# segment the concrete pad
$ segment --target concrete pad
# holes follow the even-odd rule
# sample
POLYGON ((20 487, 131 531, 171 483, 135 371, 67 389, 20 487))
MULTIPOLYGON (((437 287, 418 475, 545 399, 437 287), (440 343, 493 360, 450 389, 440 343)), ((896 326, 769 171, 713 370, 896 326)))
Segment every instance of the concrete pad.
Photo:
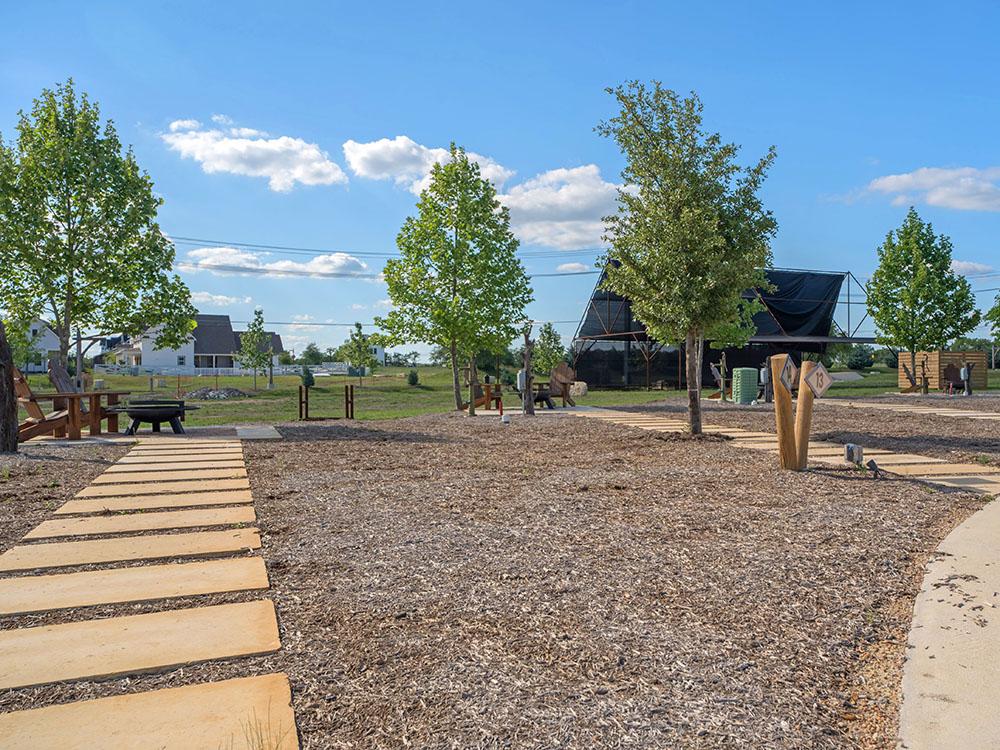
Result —
POLYGON ((888 454, 874 456, 876 463, 880 466, 892 466, 918 464, 929 464, 946 463, 944 460, 940 459, 912 454, 888 454))
POLYGON ((23 545, 16 546, 0 555, 0 572, 6 572, 168 558, 212 556, 248 551, 260 548, 259 531, 255 528, 234 529, 161 535, 147 535, 107 539, 23 545))
POLYGON ((115 465, 133 465, 138 464, 142 465, 177 464, 194 465, 210 463, 218 461, 241 460, 244 456, 242 449, 224 452, 200 453, 178 456, 173 454, 167 455, 130 454, 119 459, 115 465))
POLYGON ((262 727, 267 750, 296 750, 298 746, 288 678, 282 673, 178 687, 51 706, 0 715, 0 746, 13 750, 56 748, 63 750, 169 750, 252 750, 246 739, 247 727, 262 727))
POLYGON ((237 437, 243 440, 279 440, 283 439, 281 434, 272 426, 268 425, 259 425, 255 426, 248 426, 236 427, 237 437))
POLYGON ((179 471, 183 472, 235 468, 246 468, 242 457, 232 457, 234 458, 221 459, 208 463, 195 463, 173 462, 167 463, 117 463, 106 470, 103 474, 129 474, 143 472, 156 472, 179 471))
POLYGON ((273 652, 281 648, 273 603, 269 599, 250 602, 185 609, 28 628, 0 631, 0 689, 39 685, 74 679, 101 678, 169 668, 216 659, 273 652))
POLYGON ((778 443, 772 443, 760 444, 752 443, 734 443, 737 447, 755 450, 777 452, 778 450, 778 443))
POLYGON ((139 531, 191 527, 229 525, 254 522, 256 518, 254 510, 251 506, 227 507, 172 511, 135 513, 120 515, 58 518, 44 521, 26 535, 23 539, 34 539, 55 537, 121 533, 139 531))
POLYGON ((204 468, 188 470, 147 471, 116 473, 108 471, 93 480, 92 485, 123 484, 175 481, 187 480, 191 481, 209 479, 222 479, 246 476, 246 470, 242 463, 238 467, 230 468, 204 468))
POLYGON ((984 494, 995 494, 1000 492, 1000 478, 988 475, 976 476, 959 475, 955 476, 934 477, 933 484, 963 489, 984 494))
POLYGON ((72 515, 137 510, 145 510, 203 506, 248 504, 252 502, 252 496, 250 490, 236 490, 234 491, 181 493, 158 495, 146 495, 134 497, 118 497, 70 500, 55 511, 55 515, 72 515))
POLYGON ((151 449, 168 449, 201 448, 240 447, 242 441, 229 439, 207 440, 197 440, 185 438, 174 438, 163 440, 141 440, 134 446, 133 451, 139 451, 151 449))
POLYGON ((263 559, 258 556, 198 562, 131 567, 73 573, 27 576, 0 579, 0 615, 19 614, 114 603, 146 601, 176 597, 268 588, 268 580, 263 559))
POLYGON ((1000 721, 996 720, 1000 691, 1000 621, 996 592, 1000 590, 1000 568, 997 564, 997 540, 1000 536, 1000 504, 993 502, 971 516, 944 539, 928 565, 920 592, 915 603, 902 682, 903 695, 899 729, 903 747, 915 749, 952 748, 975 750, 1000 747, 1000 721))
POLYGON ((995 474, 1000 473, 1000 469, 974 464, 940 463, 936 464, 924 464, 897 466, 888 469, 894 473, 909 476, 932 476, 956 474, 970 475, 985 474, 995 474))
POLYGON ((130 485, 91 485, 78 492, 76 498, 89 497, 109 497, 164 494, 176 492, 207 491, 249 489, 249 481, 245 478, 207 480, 194 483, 189 481, 166 481, 151 483, 138 483, 130 485))

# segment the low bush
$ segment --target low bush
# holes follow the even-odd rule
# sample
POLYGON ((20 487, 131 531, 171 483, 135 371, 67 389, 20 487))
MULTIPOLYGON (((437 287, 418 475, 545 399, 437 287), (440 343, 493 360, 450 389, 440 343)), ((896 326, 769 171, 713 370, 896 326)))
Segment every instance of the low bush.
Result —
POLYGON ((411 386, 415 386, 419 384, 419 376, 417 370, 411 368, 407 375, 407 383, 411 386))

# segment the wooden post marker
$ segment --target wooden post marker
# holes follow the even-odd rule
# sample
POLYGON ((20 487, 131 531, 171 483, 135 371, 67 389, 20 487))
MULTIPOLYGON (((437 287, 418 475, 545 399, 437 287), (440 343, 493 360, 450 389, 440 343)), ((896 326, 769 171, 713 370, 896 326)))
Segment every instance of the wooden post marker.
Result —
POLYGON ((779 449, 779 456, 781 469, 798 470, 799 466, 798 462, 791 392, 790 387, 790 368, 794 369, 794 365, 787 354, 771 356, 771 376, 774 392, 775 415, 779 449))
POLYGON ((814 397, 813 391, 807 384, 807 378, 814 369, 818 363, 811 361, 803 361, 801 366, 798 393, 798 400, 796 406, 795 434, 797 458, 797 468, 801 470, 806 468, 808 463, 808 453, 814 397))

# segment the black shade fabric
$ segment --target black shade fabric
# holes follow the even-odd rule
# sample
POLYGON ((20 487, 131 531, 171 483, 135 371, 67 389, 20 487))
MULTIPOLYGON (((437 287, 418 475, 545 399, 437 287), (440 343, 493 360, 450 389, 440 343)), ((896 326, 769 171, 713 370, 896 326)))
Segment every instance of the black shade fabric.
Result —
MULTIPOLYGON (((650 385, 657 383, 676 386, 683 381, 682 350, 670 345, 664 346, 649 337, 642 323, 633 318, 628 300, 601 287, 604 281, 603 273, 588 303, 573 343, 574 365, 579 378, 594 386, 619 387, 650 385)), ((807 340, 811 337, 828 337, 845 275, 840 273, 775 269, 766 269, 765 274, 772 289, 749 290, 743 294, 746 299, 758 298, 767 308, 753 317, 757 332, 747 347, 724 350, 729 368, 740 366, 761 367, 769 355, 781 352, 825 352, 827 343, 807 340), (767 337, 767 341, 755 341, 757 337, 767 337)), ((706 349, 703 378, 706 383, 711 382, 707 363, 721 359, 721 351, 706 349)))

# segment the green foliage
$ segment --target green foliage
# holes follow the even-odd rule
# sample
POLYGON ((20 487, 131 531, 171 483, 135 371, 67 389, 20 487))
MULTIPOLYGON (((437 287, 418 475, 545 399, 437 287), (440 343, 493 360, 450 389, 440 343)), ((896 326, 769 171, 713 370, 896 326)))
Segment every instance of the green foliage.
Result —
POLYGON ((270 337, 264 330, 263 311, 258 307, 254 312, 253 320, 249 323, 246 330, 240 335, 240 350, 235 353, 235 358, 241 367, 253 370, 254 376, 254 390, 257 386, 256 376, 259 371, 266 370, 272 361, 273 353, 270 337))
POLYGON ((178 347, 187 340, 196 323, 189 292, 178 276, 170 273, 175 257, 173 245, 162 233, 155 219, 162 200, 154 194, 151 178, 140 169, 130 148, 124 151, 111 120, 101 125, 99 107, 84 95, 77 97, 70 79, 54 91, 45 89, 27 114, 20 112, 16 140, 8 145, 0 141, 0 269, 0 305, 13 320, 31 320, 44 313, 60 342, 60 360, 65 366, 72 328, 137 335, 151 329, 156 347, 178 347))
POLYGON ((310 342, 302 351, 298 359, 299 362, 306 365, 319 365, 326 359, 323 353, 314 342, 310 342))
POLYGON ((989 325, 991 334, 994 341, 1000 341, 1000 293, 995 298, 992 308, 984 315, 985 320, 989 325))
POLYGON ((278 356, 278 363, 282 365, 290 365, 294 364, 294 360, 291 353, 287 351, 282 351, 278 356))
POLYGON ((898 360, 898 353, 892 348, 887 347, 876 351, 875 360, 883 364, 888 368, 894 370, 898 370, 899 365, 898 360))
POLYGON ((303 365, 300 377, 303 386, 311 387, 315 385, 315 379, 313 374, 308 365, 303 365))
POLYGON ((394 308, 385 318, 376 318, 376 324, 385 331, 387 345, 423 342, 446 348, 452 365, 455 406, 461 407, 462 398, 458 372, 458 357, 461 352, 502 351, 515 336, 532 294, 525 269, 516 254, 518 243, 510 229, 509 210, 498 202, 494 186, 480 175, 480 167, 452 143, 449 161, 433 166, 428 187, 420 195, 416 216, 408 217, 396 238, 401 258, 388 260, 383 271, 394 308))
POLYGON ((535 371, 546 375, 561 362, 566 360, 566 351, 563 345, 561 337, 555 329, 552 323, 544 323, 540 329, 533 352, 532 363, 535 371))
POLYGON ((347 341, 339 350, 349 363, 355 368, 373 370, 379 364, 372 350, 374 340, 364 334, 361 322, 356 322, 354 328, 351 332, 347 341))
POLYGON ((911 207, 901 227, 889 233, 878 251, 879 266, 867 284, 868 310, 876 325, 878 343, 897 346, 911 353, 944 348, 948 341, 966 334, 977 326, 981 316, 975 306, 975 299, 968 281, 951 270, 952 242, 947 236, 934 234, 931 224, 922 221, 915 210, 911 207))
POLYGON ((851 348, 844 361, 845 366, 851 370, 860 370, 867 369, 873 366, 874 362, 874 351, 872 347, 864 344, 858 344, 851 348))
POLYGON ((752 334, 749 311, 741 295, 749 288, 767 288, 764 270, 771 262, 770 241, 778 227, 772 214, 763 208, 758 193, 776 154, 773 148, 751 168, 737 165, 738 147, 702 129, 702 103, 695 93, 685 98, 655 82, 649 87, 637 81, 609 90, 620 106, 619 114, 597 126, 597 133, 615 139, 626 159, 616 215, 605 218, 606 236, 611 246, 604 260, 608 263, 606 287, 630 299, 633 315, 645 325, 652 337, 661 342, 686 342, 689 365, 689 403, 693 431, 700 431, 700 380, 703 340, 744 341, 752 334))
POLYGON ((11 350, 13 363, 22 370, 26 368, 28 364, 39 361, 45 354, 37 347, 37 342, 42 334, 41 330, 33 337, 31 333, 31 321, 23 322, 8 320, 4 320, 8 343, 11 350))
POLYGON ((415 386, 419 384, 419 377, 418 373, 416 369, 410 369, 407 375, 407 383, 411 386, 415 386))
POLYGON ((951 342, 949 349, 953 351, 979 351, 988 354, 992 353, 994 342, 988 338, 981 338, 962 336, 951 342))

